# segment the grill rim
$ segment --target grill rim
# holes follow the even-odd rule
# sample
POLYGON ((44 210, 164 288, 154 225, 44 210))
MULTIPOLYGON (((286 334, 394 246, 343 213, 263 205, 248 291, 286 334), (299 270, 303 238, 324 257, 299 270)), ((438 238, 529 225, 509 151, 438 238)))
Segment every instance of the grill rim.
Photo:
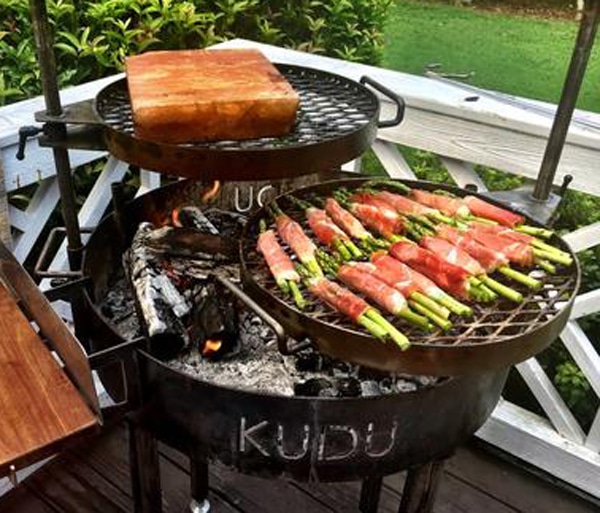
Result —
MULTIPOLYGON (((429 342, 420 344, 418 340, 411 340, 411 348, 405 352, 396 351, 405 361, 397 372, 408 372, 426 375, 455 375, 456 372, 445 373, 446 368, 442 362, 440 366, 413 371, 411 367, 406 367, 411 356, 418 352, 447 354, 451 352, 458 353, 477 352, 485 354, 490 350, 532 341, 543 333, 555 331, 553 326, 564 321, 566 323, 581 283, 581 268, 575 253, 566 241, 556 236, 573 257, 573 268, 569 276, 575 279, 570 297, 565 302, 564 306, 550 318, 536 323, 535 327, 525 332, 514 335, 507 335, 496 341, 490 337, 484 342, 454 344, 429 342)), ((307 326, 306 333, 314 339, 330 330, 335 330, 340 338, 351 337, 364 343, 377 341, 374 338, 360 331, 333 324, 310 315, 299 310, 257 281, 251 269, 252 265, 246 257, 246 250, 255 244, 251 231, 256 229, 259 219, 267 216, 264 206, 251 215, 243 230, 239 246, 240 267, 243 283, 246 290, 257 299, 277 306, 271 314, 288 329, 290 324, 287 318, 291 315, 297 318, 299 324, 307 326)), ((475 195, 493 204, 511 211, 516 211, 498 201, 476 192, 464 190, 457 187, 432 182, 416 180, 395 179, 395 181, 414 187, 427 190, 438 189, 445 189, 460 196, 475 195)), ((281 200, 287 196, 297 194, 301 196, 305 193, 320 187, 325 187, 330 191, 336 187, 355 184, 359 185, 373 179, 373 177, 333 179, 319 184, 302 187, 278 195, 274 201, 281 200)), ((526 221, 533 226, 544 226, 525 214, 526 221)), ((550 338, 546 343, 537 344, 540 351, 549 345, 554 339, 550 338)), ((322 350, 317 339, 312 341, 322 350)), ((523 360, 509 361, 511 365, 523 360)), ((344 359, 342 355, 337 355, 339 359, 344 359)))

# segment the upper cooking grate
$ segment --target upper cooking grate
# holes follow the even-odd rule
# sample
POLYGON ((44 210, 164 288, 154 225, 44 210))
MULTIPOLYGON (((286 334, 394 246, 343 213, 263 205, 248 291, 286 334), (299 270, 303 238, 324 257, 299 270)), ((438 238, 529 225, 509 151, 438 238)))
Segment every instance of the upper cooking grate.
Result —
MULTIPOLYGON (((364 86, 344 77, 313 69, 279 64, 277 67, 300 96, 300 106, 293 131, 288 135, 281 137, 268 137, 239 141, 226 140, 179 145, 200 150, 265 150, 293 148, 336 139, 349 135, 362 129, 377 117, 379 108, 375 95, 364 86)), ((114 130, 134 136, 134 126, 128 89, 126 79, 122 79, 103 89, 96 98, 96 111, 104 123, 114 130)))

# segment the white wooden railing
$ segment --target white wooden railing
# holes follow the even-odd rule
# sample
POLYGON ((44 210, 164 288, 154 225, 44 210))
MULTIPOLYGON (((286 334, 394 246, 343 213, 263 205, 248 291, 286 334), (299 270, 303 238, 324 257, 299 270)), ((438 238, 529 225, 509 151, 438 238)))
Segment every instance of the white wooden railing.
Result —
MULTIPOLYGON (((405 120, 401 126, 380 131, 372 149, 390 176, 412 178, 414 173, 398 149, 398 144, 436 153, 458 186, 474 183, 482 190, 486 188, 474 169, 474 164, 481 164, 530 178, 536 177, 554 111, 554 106, 454 84, 282 49, 241 40, 221 44, 225 47, 258 46, 274 61, 301 64, 330 71, 356 79, 366 73, 403 96, 408 106, 405 120)), ((583 430, 536 359, 532 358, 516 367, 546 414, 542 417, 502 399, 489 421, 476 434, 481 438, 595 496, 600 498, 600 409, 588 433, 583 430)), ((37 183, 37 189, 26 211, 9 206, 10 221, 14 230, 13 249, 19 260, 25 261, 59 199, 51 152, 38 147, 34 140, 27 144, 27 159, 21 162, 15 159, 18 126, 33 124, 33 112, 43 109, 42 99, 36 98, 0 109, 0 166, 6 191, 12 192, 37 183)), ((563 154, 556 179, 559 184, 565 174, 573 174, 572 188, 600 196, 600 116, 577 111, 563 154)), ((571 319, 561 336, 562 342, 588 380, 595 394, 600 397, 600 357, 576 320, 600 310, 600 289, 579 295, 571 319)), ((110 156, 79 213, 80 225, 93 226, 99 221, 110 201, 110 183, 122 180, 127 167, 110 156)), ((600 223, 594 223, 565 236, 576 252, 600 244, 600 223)), ((62 91, 64 104, 93 97, 100 88, 116 77, 111 77, 62 91)), ((74 167, 104 156, 97 152, 71 151, 70 155, 74 167)), ((143 171, 139 194, 160 185, 160 176, 143 171)), ((54 260, 54 268, 66 265, 63 249, 54 260)), ((383 102, 384 117, 391 107, 383 102)), ((349 166, 356 169, 356 161, 349 166)))

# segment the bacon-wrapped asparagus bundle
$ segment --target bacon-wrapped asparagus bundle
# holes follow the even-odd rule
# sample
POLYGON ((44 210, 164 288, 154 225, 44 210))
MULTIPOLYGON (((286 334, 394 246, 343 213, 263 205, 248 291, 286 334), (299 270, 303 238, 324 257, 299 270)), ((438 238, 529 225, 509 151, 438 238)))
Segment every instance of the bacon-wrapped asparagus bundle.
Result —
MULTIPOLYGON (((547 237, 552 235, 552 231, 515 223, 524 221, 524 217, 488 203, 476 197, 455 198, 444 194, 438 194, 420 190, 413 190, 410 195, 428 209, 437 208, 449 216, 454 216, 454 220, 447 218, 440 214, 432 215, 430 211, 424 211, 428 217, 436 221, 455 225, 464 229, 466 223, 470 226, 477 226, 482 230, 486 228, 492 233, 529 244, 534 248, 532 252, 537 263, 546 270, 553 272, 553 267, 548 261, 571 266, 572 260, 569 254, 542 241, 532 235, 547 237), (474 216, 468 208, 475 205, 479 214, 486 212, 490 213, 489 217, 474 216), (500 222, 504 225, 498 226, 496 222, 500 222), (507 227, 512 225, 515 229, 507 227)), ((409 200, 402 201, 402 196, 384 191, 378 193, 381 199, 387 198, 390 205, 393 201, 397 209, 412 217, 430 229, 432 224, 421 215, 413 215, 417 210, 405 202, 409 200)), ((521 255, 520 265, 531 265, 533 261, 527 263, 526 255, 521 255)))
POLYGON ((375 252, 371 255, 371 260, 374 270, 378 277, 401 292, 407 297, 415 302, 421 304, 445 319, 449 316, 447 311, 464 316, 472 316, 472 309, 456 300, 447 294, 431 280, 385 252, 380 250, 375 252), (438 303, 445 309, 439 310, 438 303))
POLYGON ((273 202, 270 207, 270 214, 274 217, 278 233, 282 240, 287 244, 302 263, 314 274, 321 276, 323 275, 322 271, 318 264, 315 255, 317 248, 316 246, 305 233, 300 224, 281 211, 277 204, 273 202))
POLYGON ((495 292, 515 302, 519 303, 523 301, 523 296, 518 292, 506 286, 487 276, 485 269, 478 261, 461 248, 440 237, 430 236, 425 236, 420 239, 420 244, 425 248, 443 258, 448 262, 461 268, 478 279, 495 292))
POLYGON ((372 264, 361 262, 351 262, 340 265, 324 252, 318 252, 319 264, 327 271, 336 277, 346 285, 359 291, 390 313, 403 318, 409 322, 429 332, 431 326, 427 318, 412 312, 408 307, 408 303, 402 293, 387 284, 365 268, 372 264))
POLYGON ((383 202, 400 214, 416 220, 422 224, 431 228, 435 227, 429 219, 437 222, 448 223, 453 223, 452 218, 444 215, 440 211, 417 202, 405 196, 391 192, 387 190, 382 190, 363 188, 364 193, 370 194, 376 201, 383 202))
POLYGON ((363 248, 368 248, 377 247, 378 243, 373 236, 354 215, 340 205, 336 199, 330 197, 326 199, 324 207, 326 212, 337 225, 349 236, 357 240, 363 248))
POLYGON ((345 315, 354 322, 364 327, 374 336, 381 339, 391 338, 403 351, 411 347, 408 338, 400 332, 390 323, 374 308, 361 298, 357 296, 349 290, 324 277, 312 275, 307 269, 300 266, 299 271, 302 275, 309 291, 322 301, 335 310, 345 315))
POLYGON ((550 230, 524 224, 525 217, 494 205, 474 196, 467 196, 463 198, 454 197, 446 193, 440 194, 414 189, 410 194, 418 202, 441 211, 447 215, 470 221, 477 221, 487 224, 499 224, 527 234, 544 238, 550 238, 554 233, 550 230))
POLYGON ((447 216, 464 218, 470 216, 470 211, 468 207, 460 198, 456 198, 445 195, 433 193, 423 190, 417 189, 413 189, 410 194, 411 198, 422 204, 440 211, 447 216))
POLYGON ((325 210, 319 209, 307 202, 293 197, 288 198, 305 211, 309 226, 319 241, 340 255, 342 259, 347 261, 356 258, 362 258, 364 255, 361 250, 357 247, 345 232, 334 223, 325 210))
POLYGON ((443 224, 437 227, 436 234, 440 237, 446 240, 465 251, 480 263, 487 273, 498 271, 507 277, 525 285, 530 288, 536 290, 542 287, 542 283, 534 278, 513 269, 509 267, 510 259, 501 251, 497 251, 480 244, 471 234, 462 232, 456 228, 443 224))
POLYGON ((462 299, 474 299, 478 301, 487 302, 494 300, 498 296, 474 278, 464 269, 446 261, 434 253, 409 241, 399 241, 391 246, 389 251, 391 255, 415 270, 431 279, 441 288, 452 295, 462 299))
POLYGON ((518 242, 531 246, 535 261, 546 260, 562 264, 568 266, 572 264, 572 257, 567 253, 533 236, 504 226, 494 225, 487 225, 476 222, 469 223, 469 229, 492 234, 506 240, 507 243, 518 242))
POLYGON ((302 309, 307 305, 298 287, 301 278, 295 269, 293 262, 283 249, 276 238, 275 231, 271 229, 267 230, 266 221, 262 220, 259 222, 261 232, 258 238, 257 249, 263 256, 279 288, 286 294, 291 294, 297 306, 302 309))
POLYGON ((401 217, 392 209, 387 208, 387 210, 375 205, 362 203, 352 200, 346 191, 339 190, 334 193, 335 199, 345 207, 369 229, 374 231, 386 239, 393 242, 398 241, 398 235, 404 232, 404 223, 401 217))

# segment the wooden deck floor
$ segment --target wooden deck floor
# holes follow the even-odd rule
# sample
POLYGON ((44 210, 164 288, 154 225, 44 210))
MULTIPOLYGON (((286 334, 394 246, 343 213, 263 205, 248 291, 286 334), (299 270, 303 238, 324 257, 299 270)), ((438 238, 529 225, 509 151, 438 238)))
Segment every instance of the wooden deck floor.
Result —
MULTIPOLYGON (((128 462, 127 433, 123 427, 117 427, 101 437, 71 450, 52 461, 0 500, 0 512, 5 513, 121 513, 133 511, 130 486, 128 462)), ((549 483, 474 446, 461 449, 448 463, 436 504, 435 513, 475 512, 496 513, 522 512, 533 513, 590 513, 598 511, 597 505, 590 504, 560 488, 549 483)), ((211 473, 211 512, 227 513, 254 512, 279 513, 296 513, 357 512, 359 483, 333 485, 303 485, 282 480, 272 481, 244 476, 212 466, 211 473)), ((188 504, 189 475, 187 458, 165 447, 161 447, 161 467, 164 509, 165 513, 184 513, 188 504)), ((386 513, 397 513, 404 474, 398 474, 386 478, 379 510, 386 513)))

